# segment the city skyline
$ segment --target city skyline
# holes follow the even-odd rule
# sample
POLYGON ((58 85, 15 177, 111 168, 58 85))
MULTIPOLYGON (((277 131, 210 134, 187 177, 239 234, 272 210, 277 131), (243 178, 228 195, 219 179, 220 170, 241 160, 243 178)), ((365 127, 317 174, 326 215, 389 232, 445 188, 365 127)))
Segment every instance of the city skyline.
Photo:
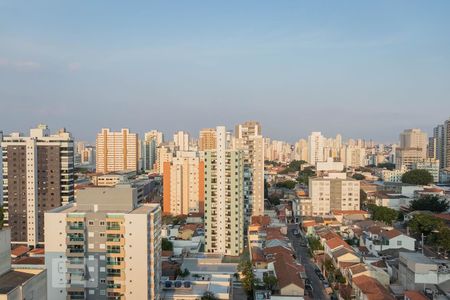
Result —
POLYGON ((319 130, 329 137, 341 132, 347 137, 368 138, 382 142, 395 142, 398 133, 407 128, 421 128, 429 134, 437 120, 449 118, 450 103, 447 96, 450 90, 446 80, 449 76, 450 38, 447 33, 449 21, 445 13, 450 5, 447 1, 422 2, 418 1, 381 1, 369 4, 356 1, 323 4, 300 1, 281 3, 254 1, 243 3, 170 3, 158 1, 133 5, 100 1, 89 5, 43 1, 26 3, 2 1, 0 5, 0 83, 0 105, 8 108, 8 113, 2 109, 0 126, 6 133, 18 129, 24 132, 42 121, 53 128, 66 127, 80 140, 93 140, 97 131, 102 127, 127 128, 140 133, 156 127, 169 135, 181 129, 196 134, 201 128, 222 125, 231 127, 246 120, 257 120, 264 124, 264 135, 291 142, 319 130))

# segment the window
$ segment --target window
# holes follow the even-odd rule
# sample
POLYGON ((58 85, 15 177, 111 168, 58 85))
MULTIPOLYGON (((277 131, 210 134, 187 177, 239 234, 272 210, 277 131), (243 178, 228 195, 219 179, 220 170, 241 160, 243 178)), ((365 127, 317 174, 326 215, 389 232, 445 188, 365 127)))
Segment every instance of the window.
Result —
POLYGON ((401 246, 402 245, 402 241, 398 240, 400 241, 397 241, 397 246, 401 246))

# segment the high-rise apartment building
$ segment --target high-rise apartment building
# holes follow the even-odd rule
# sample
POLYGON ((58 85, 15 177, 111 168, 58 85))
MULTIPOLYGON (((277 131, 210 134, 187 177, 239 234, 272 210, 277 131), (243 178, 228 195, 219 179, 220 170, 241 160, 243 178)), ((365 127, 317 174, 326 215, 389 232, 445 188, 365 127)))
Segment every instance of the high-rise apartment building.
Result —
POLYGON ((139 160, 138 137, 137 133, 132 133, 127 129, 123 129, 119 132, 113 132, 106 128, 104 128, 97 134, 96 145, 96 171, 99 173, 106 173, 118 171, 129 170, 137 171, 139 166, 139 160))
POLYGON ((163 133, 152 129, 152 131, 145 133, 143 142, 142 143, 142 147, 143 169, 147 171, 155 170, 156 168, 155 164, 157 159, 157 147, 161 145, 163 141, 163 133))
POLYGON ((204 209, 204 163, 199 157, 198 153, 193 151, 178 151, 171 161, 164 162, 163 181, 163 213, 175 215, 187 215, 191 213, 199 212, 203 213, 204 209))
POLYGON ((450 118, 444 122, 443 129, 443 144, 442 149, 443 147, 443 153, 442 158, 444 162, 443 167, 444 168, 448 170, 450 170, 450 118))
POLYGON ((427 158, 428 141, 427 134, 419 129, 408 129, 403 131, 400 135, 400 148, 396 149, 396 168, 400 169, 403 165, 407 170, 411 170, 412 164, 418 161, 421 161, 427 158))
POLYGON ((261 125, 257 122, 253 121, 249 121, 242 124, 236 125, 235 140, 235 148, 238 150, 242 150, 244 155, 244 163, 246 164, 247 168, 251 174, 250 186, 249 187, 251 193, 248 198, 249 198, 245 208, 246 212, 246 221, 250 221, 251 216, 260 216, 264 215, 264 140, 261 134, 261 125))
POLYGON ((314 165, 318 162, 321 162, 326 161, 327 158, 324 157, 324 142, 325 144, 324 138, 320 132, 312 132, 310 136, 308 138, 308 163, 314 165))
POLYGON ((216 132, 214 128, 206 128, 201 130, 200 129, 198 145, 198 150, 201 151, 214 150, 216 147, 216 132))
POLYGON ((179 131, 174 134, 173 138, 175 146, 176 147, 177 147, 179 151, 188 151, 189 149, 189 135, 187 132, 181 131, 179 131))
POLYGON ((18 133, 13 133, 8 136, 3 136, 1 143, 2 152, 3 196, 3 206, 5 210, 5 223, 11 230, 11 239, 13 243, 24 243, 33 247, 44 242, 44 212, 51 209, 70 202, 74 201, 74 143, 71 134, 62 129, 57 134, 50 134, 47 125, 41 125, 31 130, 29 136, 23 136, 18 133))
POLYGON ((309 194, 312 204, 312 214, 315 216, 328 214, 333 210, 360 210, 360 182, 354 179, 348 178, 346 177, 346 173, 331 173, 324 177, 309 178, 309 194))
POLYGON ((46 265, 48 272, 47 287, 48 299, 160 299, 161 253, 161 209, 159 204, 138 204, 137 193, 135 188, 120 185, 113 188, 89 188, 79 191, 76 203, 57 208, 45 214, 45 221, 46 265))
POLYGON ((244 209, 243 205, 244 201, 244 159, 242 151, 227 149, 226 134, 225 127, 221 126, 216 128, 216 149, 203 152, 205 165, 205 231, 205 251, 211 253, 219 253, 227 255, 237 256, 241 254, 244 248, 244 209))
POLYGON ((294 158, 295 160, 299 160, 308 161, 308 143, 305 139, 301 139, 295 144, 294 149, 294 158))
POLYGON ((171 162, 173 158, 174 155, 171 149, 172 148, 167 145, 160 145, 156 150, 157 157, 156 162, 156 171, 159 175, 164 173, 164 163, 167 162, 171 162))

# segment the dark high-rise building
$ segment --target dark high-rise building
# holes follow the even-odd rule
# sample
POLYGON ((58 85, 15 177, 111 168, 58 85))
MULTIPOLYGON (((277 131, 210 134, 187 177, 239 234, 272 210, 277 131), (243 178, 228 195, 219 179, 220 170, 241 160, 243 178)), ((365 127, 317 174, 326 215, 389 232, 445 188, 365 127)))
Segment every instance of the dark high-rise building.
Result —
POLYGON ((3 194, 3 205, 5 212, 5 223, 11 230, 11 239, 12 243, 26 244, 33 247, 44 242, 44 212, 70 202, 74 201, 74 145, 71 135, 63 129, 51 136, 46 125, 39 125, 38 127, 30 130, 30 136, 26 137, 16 133, 3 137, 1 141, 2 154, 3 194))

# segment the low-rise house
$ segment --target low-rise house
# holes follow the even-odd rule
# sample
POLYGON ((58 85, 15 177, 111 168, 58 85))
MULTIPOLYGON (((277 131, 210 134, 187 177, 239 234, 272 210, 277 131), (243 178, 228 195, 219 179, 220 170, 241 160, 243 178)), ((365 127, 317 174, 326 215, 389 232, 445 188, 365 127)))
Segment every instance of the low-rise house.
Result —
POLYGON ((375 279, 366 275, 362 275, 352 279, 352 287, 353 291, 354 299, 359 300, 393 300, 395 299, 383 285, 375 279))
POLYGON ((390 208, 398 211, 402 210, 403 211, 407 211, 410 203, 413 199, 404 195, 400 194, 389 193, 383 192, 378 192, 375 196, 375 204, 379 206, 382 206, 390 208))
POLYGON ((404 296, 404 300, 429 300, 429 298, 427 297, 422 293, 418 291, 405 291, 404 296))
POLYGON ((340 249, 333 251, 331 256, 335 265, 335 266, 339 268, 343 263, 357 263, 361 261, 360 257, 357 256, 354 251, 347 249, 349 248, 340 248, 340 249))
POLYGON ((371 253, 376 254, 381 251, 389 249, 398 249, 403 248, 409 250, 415 250, 415 239, 410 237, 395 229, 388 229, 382 228, 378 226, 373 226, 368 229, 365 234, 363 238, 363 244, 368 248, 371 253))

